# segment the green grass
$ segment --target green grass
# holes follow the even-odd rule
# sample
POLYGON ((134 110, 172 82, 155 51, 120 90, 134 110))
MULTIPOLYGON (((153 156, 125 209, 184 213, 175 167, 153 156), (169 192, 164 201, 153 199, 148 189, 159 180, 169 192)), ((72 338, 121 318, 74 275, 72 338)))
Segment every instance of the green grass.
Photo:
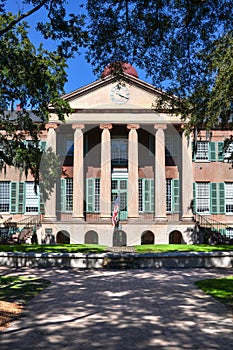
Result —
POLYGON ((143 245, 135 246, 135 250, 138 252, 142 253, 151 252, 165 252, 163 253, 172 252, 204 252, 223 251, 233 251, 233 245, 218 245, 214 246, 210 245, 203 245, 205 244, 197 245, 177 244, 158 244, 156 245, 143 245))
POLYGON ((224 304, 232 310, 233 310, 233 276, 229 277, 228 277, 216 279, 208 279, 202 280, 195 282, 196 287, 197 286, 203 291, 207 294, 210 295, 216 299, 224 304))
POLYGON ((14 245, 0 245, 0 251, 3 252, 24 252, 45 253, 86 253, 84 252, 90 253, 94 253, 103 252, 106 248, 103 246, 92 244, 67 244, 45 245, 32 245, 24 244, 16 245, 18 244, 14 245))
POLYGON ((11 302, 17 302, 21 304, 25 303, 39 293, 49 285, 50 285, 50 281, 44 279, 38 278, 9 276, 0 276, 0 300, 11 302))
MULTIPOLYGON (((92 244, 65 244, 43 245, 32 245, 23 244, 19 245, 0 245, 0 252, 24 252, 47 253, 101 253, 105 251, 106 247, 104 246, 92 244)), ((141 245, 135 246, 135 251, 140 253, 153 252, 183 252, 187 251, 194 252, 201 252, 224 251, 233 251, 233 245, 220 245, 216 246, 208 245, 201 245, 171 244, 159 244, 155 245, 141 245)))

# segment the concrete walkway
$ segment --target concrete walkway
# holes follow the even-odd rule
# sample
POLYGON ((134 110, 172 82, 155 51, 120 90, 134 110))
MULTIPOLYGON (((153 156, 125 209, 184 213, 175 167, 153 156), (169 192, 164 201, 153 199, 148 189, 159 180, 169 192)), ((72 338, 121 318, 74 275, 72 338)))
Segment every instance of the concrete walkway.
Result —
POLYGON ((52 281, 52 285, 27 304, 23 316, 2 333, 0 339, 0 350, 7 350, 13 349, 20 350, 58 350, 62 349, 77 350, 148 350, 152 349, 175 350, 199 349, 204 350, 233 350, 233 321, 232 316, 221 303, 202 293, 193 283, 198 279, 220 277, 233 274, 231 269, 183 269, 171 270, 167 269, 145 270, 113 270, 37 269, 23 268, 16 270, 0 266, 0 274, 12 274, 44 277, 52 281))

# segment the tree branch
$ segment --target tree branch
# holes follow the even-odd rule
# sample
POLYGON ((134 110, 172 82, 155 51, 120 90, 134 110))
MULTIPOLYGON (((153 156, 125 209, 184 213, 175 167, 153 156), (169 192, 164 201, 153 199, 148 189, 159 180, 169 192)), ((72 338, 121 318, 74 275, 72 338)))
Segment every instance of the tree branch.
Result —
POLYGON ((14 26, 25 18, 36 12, 45 5, 45 3, 49 0, 43 0, 41 3, 27 12, 23 14, 22 14, 9 23, 4 29, 0 30, 0 37, 2 36, 12 29, 14 26))

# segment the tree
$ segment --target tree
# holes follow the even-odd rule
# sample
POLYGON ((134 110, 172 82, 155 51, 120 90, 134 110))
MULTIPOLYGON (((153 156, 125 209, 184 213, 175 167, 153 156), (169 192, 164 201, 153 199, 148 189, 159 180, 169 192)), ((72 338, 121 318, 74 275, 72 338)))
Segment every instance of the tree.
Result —
MULTIPOLYGON (((63 6, 64 1, 57 0, 53 1, 25 0, 15 15, 6 11, 7 0, 0 0, 0 80, 0 124, 5 133, 0 134, 0 166, 13 165, 24 169, 26 174, 30 171, 35 179, 35 186, 39 183, 39 173, 42 154, 38 139, 41 125, 48 120, 49 108, 54 108, 60 119, 63 119, 65 114, 71 111, 69 105, 61 99, 60 95, 64 92, 64 84, 66 80, 66 59, 72 56, 73 52, 77 50, 82 43, 85 32, 82 33, 83 16, 78 16, 71 14, 69 19, 66 18, 66 12, 63 6), (24 20, 43 7, 47 12, 46 22, 38 22, 36 26, 46 39, 50 38, 56 43, 54 51, 44 49, 42 43, 36 48, 30 40, 28 34, 29 26, 24 20), (24 141, 27 137, 32 141, 29 143, 24 141), (33 6, 25 10, 23 6, 33 6), (15 111, 16 103, 20 107, 15 111)), ((48 157, 53 168, 48 174, 48 180, 56 167, 58 163, 49 150, 48 157)), ((52 187, 48 184, 48 190, 52 187)))
MULTIPOLYGON (((188 132, 194 128, 211 128, 217 125, 232 128, 231 116, 233 99, 232 95, 233 55, 233 13, 232 0, 88 0, 82 5, 75 7, 75 13, 70 13, 67 0, 24 0, 18 12, 13 14, 7 12, 7 0, 0 0, 0 60, 1 66, 0 77, 1 81, 0 106, 1 125, 9 128, 9 135, 18 142, 23 137, 23 133, 16 137, 15 132, 16 126, 28 131, 36 141, 38 131, 34 127, 28 109, 44 122, 48 116, 48 104, 52 103, 61 119, 70 108, 59 98, 66 80, 66 60, 81 48, 86 48, 86 59, 91 62, 96 72, 100 74, 109 62, 129 62, 146 71, 153 79, 154 84, 179 97, 174 108, 188 121, 187 128, 188 132), (24 21, 43 8, 44 12, 44 21, 40 20, 34 25, 45 40, 52 40, 55 46, 54 51, 46 51, 42 45, 36 49, 28 38, 27 25, 24 21), (16 121, 9 123, 9 116, 3 111, 14 106, 16 100, 21 106, 21 110, 17 115, 16 121)), ((10 162, 14 160, 15 154, 12 150, 12 156, 4 160, 10 162)))
POLYGON ((232 90, 233 58, 233 17, 232 2, 228 0, 127 0, 120 1, 112 0, 88 0, 87 5, 88 13, 91 19, 88 29, 89 35, 89 45, 88 58, 99 72, 104 64, 115 61, 120 61, 132 63, 145 70, 153 79, 155 85, 181 97, 179 105, 175 104, 184 119, 189 118, 188 131, 194 127, 200 128, 204 127, 209 128, 214 126, 220 122, 232 128, 232 123, 228 125, 233 101, 232 90))

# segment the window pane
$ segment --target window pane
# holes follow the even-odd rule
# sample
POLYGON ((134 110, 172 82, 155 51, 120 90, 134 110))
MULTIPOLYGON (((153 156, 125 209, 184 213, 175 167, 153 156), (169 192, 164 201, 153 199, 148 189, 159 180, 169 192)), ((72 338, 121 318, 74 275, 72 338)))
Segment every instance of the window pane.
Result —
POLYGON ((72 211, 73 209, 73 178, 70 178, 66 179, 66 211, 72 211))
POLYGON ((10 210, 10 182, 0 182, 0 212, 9 212, 10 210))
POLYGON ((171 183, 172 183, 171 179, 166 179, 166 210, 167 212, 171 212, 172 210, 172 200, 171 187, 171 183))
POLYGON ((202 213, 209 213, 210 211, 210 194, 209 183, 196 183, 196 206, 197 212, 202 213))
POLYGON ((226 213, 233 213, 233 183, 225 183, 225 190, 226 192, 225 197, 226 209, 226 213))
POLYGON ((198 141, 197 144, 196 156, 196 160, 208 160, 209 157, 208 156, 209 143, 205 141, 198 141))
POLYGON ((32 182, 26 182, 26 196, 25 209, 27 213, 31 212, 36 213, 38 213, 39 209, 39 196, 38 192, 39 190, 37 186, 37 193, 35 193, 34 187, 34 183, 32 182))

